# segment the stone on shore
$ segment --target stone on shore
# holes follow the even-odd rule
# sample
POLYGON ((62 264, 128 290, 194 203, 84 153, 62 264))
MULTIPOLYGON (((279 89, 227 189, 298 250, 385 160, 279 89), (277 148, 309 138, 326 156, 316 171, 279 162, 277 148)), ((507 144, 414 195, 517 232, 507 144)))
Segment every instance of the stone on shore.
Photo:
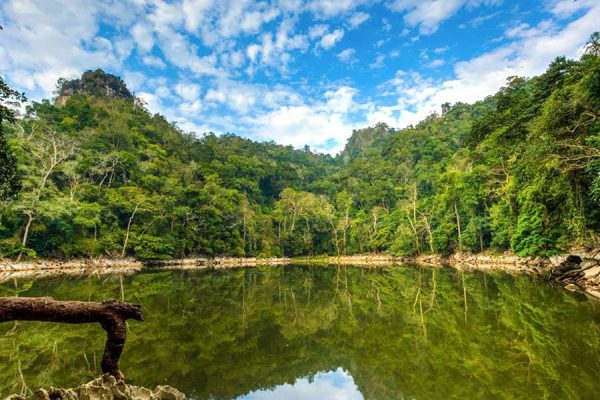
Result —
POLYGON ((38 389, 30 397, 25 397, 18 395, 12 395, 6 398, 6 400, 186 400, 186 396, 176 389, 169 386, 158 386, 152 391, 146 388, 129 385, 122 381, 118 381, 112 376, 107 374, 72 389, 57 389, 52 387, 48 389, 38 389))

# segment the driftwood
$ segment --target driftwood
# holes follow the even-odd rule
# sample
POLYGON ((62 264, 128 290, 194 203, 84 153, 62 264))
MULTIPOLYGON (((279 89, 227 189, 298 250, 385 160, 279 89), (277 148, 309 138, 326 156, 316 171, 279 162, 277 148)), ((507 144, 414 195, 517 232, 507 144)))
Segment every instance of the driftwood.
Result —
POLYGON ((72 301, 57 301, 49 297, 38 297, 34 298, 20 297, 0 297, 0 322, 15 321, 34 321, 57 322, 74 324, 89 323, 99 323, 107 333, 107 338, 101 365, 103 373, 108 373, 119 379, 124 378, 119 368, 119 361, 126 339, 126 331, 125 320, 131 319, 143 321, 142 310, 140 305, 109 300, 101 303, 72 301))

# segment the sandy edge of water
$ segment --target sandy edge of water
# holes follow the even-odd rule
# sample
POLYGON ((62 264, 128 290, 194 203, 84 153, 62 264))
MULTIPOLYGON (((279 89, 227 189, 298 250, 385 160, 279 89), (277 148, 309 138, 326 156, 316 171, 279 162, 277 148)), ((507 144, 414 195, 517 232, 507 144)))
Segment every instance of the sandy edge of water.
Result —
POLYGON ((192 258, 162 261, 144 262, 131 258, 115 258, 79 259, 66 261, 41 259, 16 263, 8 259, 0 259, 0 284, 13 279, 43 277, 56 275, 109 274, 130 274, 149 269, 187 270, 228 269, 250 267, 261 265, 279 266, 292 263, 305 264, 329 264, 352 265, 366 267, 384 267, 400 264, 408 264, 437 267, 448 266, 465 271, 479 270, 483 271, 498 270, 510 273, 523 273, 546 279, 553 269, 559 268, 571 254, 581 258, 582 276, 563 284, 570 290, 580 290, 593 297, 600 298, 600 251, 578 250, 548 258, 540 257, 520 257, 510 253, 500 254, 481 253, 477 254, 459 253, 446 257, 435 255, 422 255, 415 257, 396 257, 385 254, 365 254, 349 256, 307 257, 294 259, 286 258, 268 258, 264 259, 223 257, 219 258, 192 258))

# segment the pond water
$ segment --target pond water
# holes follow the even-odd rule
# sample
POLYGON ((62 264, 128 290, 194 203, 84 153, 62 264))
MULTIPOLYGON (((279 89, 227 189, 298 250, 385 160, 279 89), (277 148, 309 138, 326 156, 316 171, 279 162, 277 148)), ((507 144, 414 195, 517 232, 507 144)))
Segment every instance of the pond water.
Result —
MULTIPOLYGON (((145 322, 128 322, 128 340, 120 363, 129 383, 151 387, 167 383, 185 392, 192 399, 445 399, 599 399, 598 374, 600 370, 600 303, 525 276, 512 276, 500 273, 462 273, 451 269, 398 266, 381 269, 368 269, 353 267, 288 266, 240 269, 221 272, 162 271, 124 276, 90 276, 11 281, 0 284, 0 295, 49 296, 62 300, 100 301, 111 297, 138 303, 144 306, 145 322)), ((0 324, 0 398, 44 386, 72 387, 99 375, 105 333, 98 326, 27 322, 0 324)))

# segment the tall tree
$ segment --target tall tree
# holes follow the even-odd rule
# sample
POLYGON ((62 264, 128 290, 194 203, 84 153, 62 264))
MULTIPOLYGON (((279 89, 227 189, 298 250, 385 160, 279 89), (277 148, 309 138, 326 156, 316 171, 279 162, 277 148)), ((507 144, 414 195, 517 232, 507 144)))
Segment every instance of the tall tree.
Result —
POLYGON ((20 188, 20 184, 17 172, 16 161, 3 134, 3 124, 15 122, 15 111, 10 107, 16 103, 25 101, 25 96, 13 89, 0 76, 0 200, 6 199, 16 194, 20 188))

